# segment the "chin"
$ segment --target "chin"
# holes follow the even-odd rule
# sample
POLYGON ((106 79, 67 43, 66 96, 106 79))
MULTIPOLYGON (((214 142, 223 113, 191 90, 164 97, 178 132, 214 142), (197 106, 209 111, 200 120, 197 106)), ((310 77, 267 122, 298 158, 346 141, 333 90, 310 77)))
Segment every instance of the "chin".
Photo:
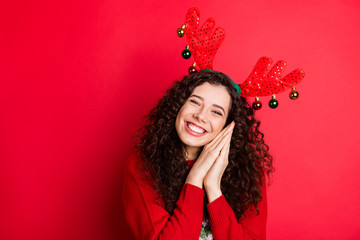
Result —
POLYGON ((206 145, 206 144, 210 142, 211 141, 208 141, 204 140, 200 141, 197 139, 191 139, 187 137, 182 137, 184 138, 180 138, 180 139, 183 143, 184 144, 187 146, 192 147, 202 147, 206 145))

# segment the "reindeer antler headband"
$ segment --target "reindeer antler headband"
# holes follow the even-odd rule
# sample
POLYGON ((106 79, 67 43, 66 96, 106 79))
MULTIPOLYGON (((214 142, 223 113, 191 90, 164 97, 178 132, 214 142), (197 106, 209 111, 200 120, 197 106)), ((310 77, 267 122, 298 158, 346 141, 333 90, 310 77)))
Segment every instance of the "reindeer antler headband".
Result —
MULTIPOLYGON (((233 85, 237 90, 239 95, 246 97, 255 97, 252 107, 256 110, 261 109, 262 105, 258 97, 273 96, 269 103, 270 108, 275 108, 279 105, 275 95, 292 88, 289 96, 292 100, 296 100, 300 96, 294 86, 304 79, 304 71, 300 69, 295 70, 283 77, 281 77, 286 67, 286 63, 283 59, 279 61, 270 69, 273 60, 269 57, 262 57, 257 62, 253 70, 245 81, 241 84, 236 84, 231 80, 233 85)), ((186 36, 188 45, 182 53, 183 58, 188 59, 193 56, 195 61, 189 69, 189 74, 199 71, 213 71, 213 66, 214 56, 225 38, 225 33, 224 29, 219 27, 214 30, 216 21, 212 18, 207 19, 201 28, 199 28, 200 20, 200 11, 196 8, 192 8, 187 11, 185 24, 176 31, 179 37, 186 36)))

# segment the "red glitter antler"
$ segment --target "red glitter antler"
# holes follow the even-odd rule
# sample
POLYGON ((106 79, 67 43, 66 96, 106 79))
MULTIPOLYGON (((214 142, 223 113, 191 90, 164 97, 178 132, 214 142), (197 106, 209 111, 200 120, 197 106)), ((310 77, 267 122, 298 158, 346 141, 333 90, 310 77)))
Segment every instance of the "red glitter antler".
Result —
MULTIPOLYGON (((268 102, 271 108, 276 108, 278 105, 275 94, 281 93, 292 87, 292 90, 289 96, 293 101, 300 97, 294 86, 303 80, 305 75, 303 70, 297 69, 288 74, 284 77, 281 77, 286 67, 286 63, 283 59, 279 61, 270 69, 273 60, 269 57, 261 57, 248 78, 241 84, 236 84, 230 79, 232 84, 237 90, 239 95, 246 97, 256 97, 252 107, 256 110, 260 110, 263 104, 259 101, 259 97, 272 95, 272 99, 268 102)), ((203 70, 208 69, 213 70, 213 62, 215 54, 224 40, 225 36, 225 30, 219 27, 215 29, 215 20, 212 18, 207 19, 203 26, 199 30, 200 16, 200 11, 196 8, 192 8, 187 11, 185 25, 178 29, 177 33, 179 37, 183 37, 186 33, 186 37, 189 44, 182 53, 183 57, 187 60, 193 54, 195 60, 195 64, 189 68, 189 74, 197 71, 198 70, 195 68, 196 63, 199 70, 203 70)))
POLYGON ((209 69, 213 70, 213 63, 214 57, 225 37, 225 30, 219 27, 214 30, 215 26, 215 20, 212 18, 207 19, 203 26, 199 30, 200 18, 200 11, 196 8, 192 8, 188 10, 186 15, 185 30, 186 37, 189 44, 189 49, 194 58, 196 63, 200 70, 209 69))
POLYGON ((239 84, 241 89, 241 95, 245 97, 255 97, 268 96, 286 91, 297 84, 304 79, 304 71, 300 69, 297 69, 286 75, 285 77, 281 78, 286 66, 286 62, 283 60, 278 61, 269 71, 271 65, 273 61, 270 57, 261 57, 258 61, 253 70, 245 81, 241 84, 239 84))
POLYGON ((283 60, 278 61, 270 70, 270 67, 273 61, 270 57, 261 57, 258 61, 253 70, 248 77, 243 83, 239 85, 241 89, 241 95, 245 97, 256 97, 256 100, 253 104, 253 108, 257 110, 261 108, 261 103, 258 97, 267 96, 273 95, 273 99, 269 103, 270 108, 276 108, 278 104, 275 95, 276 94, 283 92, 293 87, 293 90, 290 94, 290 98, 294 100, 298 98, 299 95, 294 86, 303 80, 305 75, 303 69, 297 69, 288 74, 284 77, 281 78, 286 66, 286 62, 283 60))

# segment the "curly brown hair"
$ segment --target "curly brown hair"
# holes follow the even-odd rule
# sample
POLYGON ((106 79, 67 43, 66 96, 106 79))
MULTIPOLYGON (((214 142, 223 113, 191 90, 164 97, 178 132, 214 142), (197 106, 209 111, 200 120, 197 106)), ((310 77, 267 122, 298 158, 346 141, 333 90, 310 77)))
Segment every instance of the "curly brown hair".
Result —
MULTIPOLYGON (((264 134, 259 131, 260 122, 254 118, 254 112, 244 97, 239 97, 228 76, 220 72, 200 72, 187 75, 181 80, 175 82, 172 88, 168 89, 163 97, 159 101, 156 107, 152 109, 146 119, 145 126, 139 130, 137 147, 140 158, 144 161, 143 170, 144 176, 151 176, 154 188, 163 200, 167 211, 172 214, 189 170, 185 157, 184 145, 178 136, 175 127, 175 120, 180 109, 196 87, 206 82, 211 84, 225 86, 232 99, 232 105, 225 126, 233 121, 236 123, 233 131, 229 156, 229 162, 221 180, 221 190, 226 199, 233 210, 238 221, 244 216, 245 211, 254 209, 258 212, 257 205, 262 199, 261 189, 266 173, 268 177, 273 170, 272 157, 268 151, 269 147, 263 141, 264 134)), ((206 209, 207 200, 205 196, 204 208, 206 218, 208 215, 206 209)))

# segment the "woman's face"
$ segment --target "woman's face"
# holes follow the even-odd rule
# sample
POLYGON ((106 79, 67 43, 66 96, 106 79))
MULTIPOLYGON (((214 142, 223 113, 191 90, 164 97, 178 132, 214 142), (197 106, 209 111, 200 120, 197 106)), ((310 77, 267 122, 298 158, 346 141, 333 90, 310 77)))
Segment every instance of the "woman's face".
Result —
POLYGON ((226 88, 223 86, 214 85, 207 82, 199 86, 197 86, 181 108, 177 116, 175 126, 179 137, 187 148, 199 148, 204 146, 216 137, 216 135, 220 133, 226 122, 230 110, 231 102, 231 98, 226 88))

